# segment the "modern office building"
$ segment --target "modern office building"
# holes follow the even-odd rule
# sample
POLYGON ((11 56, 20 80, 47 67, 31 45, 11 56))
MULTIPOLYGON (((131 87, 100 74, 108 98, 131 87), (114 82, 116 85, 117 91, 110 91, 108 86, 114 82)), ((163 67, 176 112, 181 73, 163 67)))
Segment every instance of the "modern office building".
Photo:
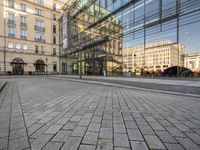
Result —
POLYGON ((0 22, 1 26, 0 31, 0 70, 1 74, 13 74, 17 75, 28 74, 45 74, 45 72, 52 73, 59 73, 61 69, 59 56, 61 47, 60 44, 60 29, 59 20, 61 16, 62 12, 61 8, 64 1, 58 0, 0 0, 0 22))
POLYGON ((155 42, 147 44, 146 45, 146 50, 144 54, 144 45, 139 45, 135 47, 124 49, 123 56, 123 66, 124 64, 123 71, 126 72, 136 72, 138 75, 142 73, 141 67, 142 68, 145 70, 143 71, 154 72, 158 71, 162 72, 169 67, 176 66, 184 67, 184 56, 185 50, 183 46, 179 44, 172 44, 173 41, 169 40, 162 40, 160 41, 155 42), (143 64, 145 64, 144 69, 143 64))
MULTIPOLYGON (((124 56, 129 53, 130 49, 136 49, 138 54, 125 58, 125 56, 123 62, 130 61, 135 61, 124 67, 123 71, 129 71, 130 69, 134 70, 133 63, 137 64, 138 69, 142 71, 146 70, 162 70, 170 66, 183 66, 182 53, 199 52, 200 46, 200 29, 199 31, 200 21, 198 18, 200 17, 200 1, 192 0, 113 0, 80 0, 78 1, 72 0, 70 4, 66 6, 68 18, 68 27, 69 31, 67 52, 72 55, 67 55, 67 69, 70 68, 66 73, 80 73, 81 68, 85 74, 102 74, 102 71, 96 71, 102 64, 103 60, 107 59, 104 54, 96 54, 103 50, 106 53, 113 50, 112 55, 115 50, 117 55, 121 55, 121 48, 124 56), (157 41, 164 41, 166 40, 170 41, 166 46, 158 45, 157 41), (87 70, 93 70, 92 73, 87 70), (167 55, 171 55, 169 59, 167 55), (81 61, 84 65, 80 65, 81 61), (156 54, 153 53, 157 50, 156 54), (178 56, 180 57, 178 62, 178 56)), ((116 57, 115 62, 121 62, 121 57, 116 57)), ((103 69, 99 69, 109 72, 103 64, 103 69)), ((111 67, 114 68, 115 64, 111 67)))
POLYGON ((62 34, 67 36, 64 41, 67 45, 66 49, 67 63, 66 61, 67 67, 67 74, 80 74, 80 72, 85 75, 120 75, 122 72, 122 37, 112 38, 113 35, 122 33, 122 27, 119 21, 113 16, 112 21, 104 21, 98 25, 93 24, 98 20, 101 19, 101 16, 105 16, 111 13, 104 8, 97 5, 97 4, 84 0, 78 2, 78 7, 73 8, 72 10, 69 8, 66 9, 66 13, 68 17, 66 19, 68 20, 67 24, 67 28, 68 34, 62 34), (88 4, 87 8, 83 7, 88 4))
POLYGON ((189 69, 193 71, 194 72, 200 72, 200 52, 192 52, 194 53, 189 53, 185 54, 184 60, 185 58, 184 62, 184 66, 189 69))

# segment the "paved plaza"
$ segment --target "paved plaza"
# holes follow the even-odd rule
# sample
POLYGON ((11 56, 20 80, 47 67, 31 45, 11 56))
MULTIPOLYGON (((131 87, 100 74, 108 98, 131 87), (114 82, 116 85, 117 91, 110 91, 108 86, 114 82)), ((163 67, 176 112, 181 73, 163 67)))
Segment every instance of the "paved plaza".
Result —
POLYGON ((42 149, 47 150, 104 150, 149 150, 147 149, 158 150, 166 149, 173 150, 200 150, 200 98, 196 97, 170 94, 150 91, 137 90, 131 89, 76 82, 60 80, 55 80, 42 77, 10 78, 8 79, 4 78, 0 79, 1 82, 8 82, 0 93, 0 149, 11 149, 38 150, 42 149))

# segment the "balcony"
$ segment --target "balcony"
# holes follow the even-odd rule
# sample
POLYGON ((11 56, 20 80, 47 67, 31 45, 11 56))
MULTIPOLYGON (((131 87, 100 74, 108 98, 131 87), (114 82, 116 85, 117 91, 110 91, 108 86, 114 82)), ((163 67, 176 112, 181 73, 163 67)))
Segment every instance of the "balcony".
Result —
POLYGON ((15 20, 8 19, 8 24, 11 25, 16 25, 15 22, 15 20))
POLYGON ((27 36, 22 36, 20 37, 22 40, 26 40, 27 38, 27 36))
POLYGON ((44 0, 35 0, 35 3, 42 5, 44 5, 44 0))
POLYGON ((45 43, 45 39, 37 38, 35 38, 35 39, 36 42, 40 42, 45 43))
POLYGON ((43 27, 35 25, 35 30, 43 32, 45 32, 45 27, 43 27))
POLYGON ((27 23, 22 22, 21 21, 20 26, 27 27, 27 23))
POLYGON ((8 32, 8 37, 14 38, 15 36, 15 34, 9 33, 8 32))

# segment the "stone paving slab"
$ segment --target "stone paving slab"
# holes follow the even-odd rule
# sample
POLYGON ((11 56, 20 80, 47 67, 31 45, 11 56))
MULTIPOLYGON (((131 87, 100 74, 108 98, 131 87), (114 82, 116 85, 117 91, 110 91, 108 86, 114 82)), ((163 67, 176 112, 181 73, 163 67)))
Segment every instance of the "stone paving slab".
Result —
POLYGON ((5 87, 0 94, 0 123, 1 127, 0 134, 2 136, 0 139, 0 149, 4 148, 9 150, 22 149, 30 148, 30 145, 26 127, 22 110, 21 105, 20 96, 19 98, 17 87, 15 82, 9 82, 5 87))
POLYGON ((7 79, 8 82, 0 94, 0 149, 27 149, 38 150, 42 149, 49 150, 54 150, 58 149, 67 150, 149 150, 161 149, 178 150, 200 150, 200 143, 199 139, 200 135, 200 99, 195 97, 167 94, 150 91, 135 90, 131 89, 114 87, 83 83, 57 80, 47 79, 39 77, 39 78, 12 78, 7 79))

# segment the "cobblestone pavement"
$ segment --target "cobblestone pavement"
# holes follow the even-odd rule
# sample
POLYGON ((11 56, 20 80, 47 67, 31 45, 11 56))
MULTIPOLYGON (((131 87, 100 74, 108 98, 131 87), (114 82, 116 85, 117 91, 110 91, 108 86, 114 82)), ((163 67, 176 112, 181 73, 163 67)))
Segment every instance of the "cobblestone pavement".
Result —
POLYGON ((200 150, 200 99, 196 98, 167 94, 113 87, 82 83, 57 80, 53 80, 42 78, 18 78, 13 79, 9 79, 9 81, 0 94, 0 149, 10 149, 55 150, 59 149, 66 150, 131 150, 163 149, 176 150, 180 150, 184 149, 191 150, 200 150))

